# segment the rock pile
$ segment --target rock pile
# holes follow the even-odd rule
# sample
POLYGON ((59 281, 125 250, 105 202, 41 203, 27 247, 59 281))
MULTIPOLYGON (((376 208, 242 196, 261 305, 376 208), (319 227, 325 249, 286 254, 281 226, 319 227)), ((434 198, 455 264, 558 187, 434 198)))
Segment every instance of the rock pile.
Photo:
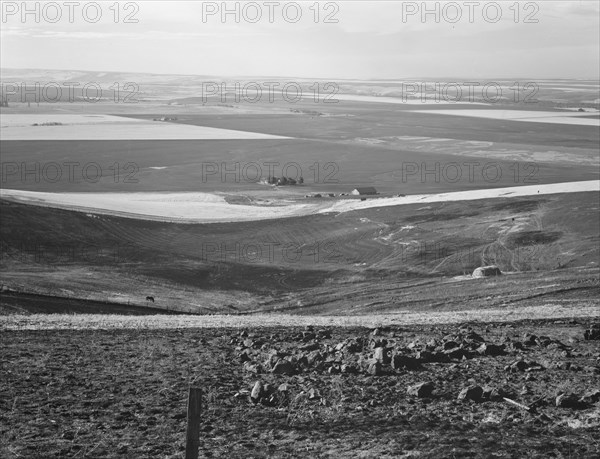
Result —
MULTIPOLYGON (((251 386, 238 393, 247 396, 252 403, 280 407, 292 401, 311 400, 327 405, 330 395, 323 396, 312 384, 321 375, 355 375, 354 384, 372 385, 373 381, 383 377, 427 374, 443 372, 449 380, 460 379, 461 369, 473 367, 472 359, 496 359, 513 354, 513 360, 503 360, 498 369, 504 368, 506 379, 496 384, 480 375, 486 384, 478 385, 473 378, 459 390, 448 391, 447 383, 424 378, 420 382, 404 385, 407 398, 422 399, 425 404, 436 399, 450 397, 462 404, 492 402, 506 403, 524 412, 532 413, 541 405, 559 408, 579 409, 600 401, 600 390, 592 391, 583 396, 565 392, 539 397, 532 402, 533 394, 529 385, 535 384, 537 372, 576 371, 595 374, 600 372, 597 366, 577 366, 571 360, 574 350, 560 341, 543 335, 526 334, 512 339, 503 333, 499 342, 492 342, 468 327, 461 327, 450 333, 440 333, 434 339, 409 341, 406 337, 384 328, 378 328, 369 333, 336 341, 329 330, 314 330, 310 327, 292 336, 292 342, 275 335, 263 339, 243 333, 231 340, 243 369, 248 376, 264 375, 251 386), (537 361, 525 357, 530 352, 539 357, 537 361), (519 381, 519 390, 514 381, 519 381), (522 404, 529 398, 529 404, 522 404)), ((586 330, 586 339, 595 339, 596 327, 586 330)), ((373 397, 367 403, 374 407, 377 402, 373 397)))

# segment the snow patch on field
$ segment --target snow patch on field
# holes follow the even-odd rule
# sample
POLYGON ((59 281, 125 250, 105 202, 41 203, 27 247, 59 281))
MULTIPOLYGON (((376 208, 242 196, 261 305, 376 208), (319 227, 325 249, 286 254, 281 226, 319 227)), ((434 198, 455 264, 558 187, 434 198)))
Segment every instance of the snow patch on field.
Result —
POLYGON ((513 197, 574 192, 595 191, 600 191, 600 181, 594 179, 593 181, 571 182, 528 186, 524 186, 501 188, 442 193, 426 195, 414 195, 403 197, 382 198, 370 199, 363 201, 349 200, 343 201, 339 201, 328 207, 320 210, 320 213, 335 212, 344 212, 375 207, 395 206, 404 204, 425 203, 460 201, 504 197, 513 197))
POLYGON ((581 116, 589 116, 589 113, 581 112, 562 112, 540 111, 509 110, 463 109, 443 109, 441 110, 417 110, 412 113, 449 115, 492 119, 501 120, 530 122, 592 126, 600 126, 600 119, 588 118, 581 118, 581 116))
POLYGON ((251 221, 284 218, 326 213, 339 213, 371 208, 394 206, 406 204, 460 201, 504 197, 514 197, 575 192, 600 191, 600 180, 588 181, 464 191, 388 198, 373 198, 362 201, 353 199, 316 203, 310 201, 306 203, 273 201, 266 205, 241 205, 228 203, 223 196, 210 193, 188 192, 91 193, 51 193, 4 189, 0 190, 0 197, 35 205, 103 214, 118 215, 132 218, 189 222, 222 222, 251 221))
POLYGON ((228 203, 223 196, 209 193, 193 192, 168 193, 152 192, 126 193, 54 193, 13 190, 0 190, 0 197, 13 199, 29 204, 104 214, 119 215, 143 219, 159 219, 204 222, 246 221, 288 217, 309 214, 311 205, 303 204, 272 206, 237 205, 228 203))
POLYGON ((227 140, 290 139, 282 136, 209 127, 139 119, 107 115, 49 114, 1 114, 0 120, 1 129, 0 140, 137 140, 227 140))

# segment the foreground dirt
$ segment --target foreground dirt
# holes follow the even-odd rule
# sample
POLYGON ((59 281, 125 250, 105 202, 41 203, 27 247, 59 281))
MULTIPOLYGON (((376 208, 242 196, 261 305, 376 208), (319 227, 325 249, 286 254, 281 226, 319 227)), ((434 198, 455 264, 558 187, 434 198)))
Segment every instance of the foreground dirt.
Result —
POLYGON ((600 453, 600 341, 583 339, 593 321, 574 321, 542 321, 500 325, 422 326, 379 328, 295 328, 75 331, 1 331, 0 340, 2 358, 0 396, 0 458, 90 457, 159 458, 183 458, 187 393, 190 384, 203 388, 205 414, 201 426, 201 457, 293 457, 552 458, 596 458, 600 453), (407 393, 407 388, 423 382, 428 383, 407 393))

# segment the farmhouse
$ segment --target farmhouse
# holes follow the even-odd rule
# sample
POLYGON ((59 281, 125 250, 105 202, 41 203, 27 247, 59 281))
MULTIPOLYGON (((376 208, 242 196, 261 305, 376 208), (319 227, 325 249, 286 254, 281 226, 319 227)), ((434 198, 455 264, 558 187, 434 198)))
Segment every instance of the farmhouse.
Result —
POLYGON ((353 195, 374 195, 378 194, 375 188, 373 187, 358 187, 360 188, 356 188, 350 192, 353 195))

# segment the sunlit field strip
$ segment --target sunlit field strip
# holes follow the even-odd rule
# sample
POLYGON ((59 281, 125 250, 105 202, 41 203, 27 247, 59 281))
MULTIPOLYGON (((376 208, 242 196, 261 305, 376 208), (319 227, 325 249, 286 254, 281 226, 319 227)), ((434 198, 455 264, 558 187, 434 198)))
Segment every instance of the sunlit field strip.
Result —
POLYGON ((343 327, 373 327, 391 325, 433 325, 469 322, 509 322, 533 319, 555 319, 600 317, 598 305, 583 305, 572 308, 549 304, 547 305, 506 309, 473 310, 452 312, 402 312, 377 315, 351 316, 306 316, 275 314, 266 314, 238 316, 228 315, 213 315, 197 316, 191 315, 171 316, 161 315, 139 316, 83 314, 79 315, 59 314, 8 315, 0 317, 0 330, 48 330, 147 329, 212 328, 227 328, 291 326, 300 327, 310 325, 320 327, 330 326, 343 327))
POLYGON ((572 113, 566 112, 533 111, 517 110, 449 110, 444 109, 440 110, 414 111, 414 113, 471 117, 511 121, 562 124, 588 126, 600 126, 600 119, 588 118, 579 118, 582 116, 588 116, 591 114, 586 112, 581 113, 577 112, 572 113))

